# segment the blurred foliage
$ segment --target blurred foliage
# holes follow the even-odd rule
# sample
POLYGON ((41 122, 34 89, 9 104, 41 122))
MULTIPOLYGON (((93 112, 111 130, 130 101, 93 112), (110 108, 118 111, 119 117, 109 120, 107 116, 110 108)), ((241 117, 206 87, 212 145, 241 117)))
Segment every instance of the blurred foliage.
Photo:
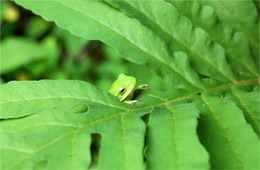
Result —
POLYGON ((1 52, 0 59, 1 65, 0 69, 1 83, 8 82, 14 80, 29 80, 52 79, 75 79, 89 82, 103 89, 107 90, 119 74, 123 72, 137 78, 137 84, 141 84, 148 83, 150 87, 162 90, 166 90, 165 83, 162 83, 161 79, 156 75, 143 66, 131 63, 119 56, 119 55, 115 50, 99 41, 88 41, 74 35, 69 32, 58 27, 52 23, 46 21, 41 18, 9 1, 1 1, 1 12, 0 16, 1 20, 1 52))

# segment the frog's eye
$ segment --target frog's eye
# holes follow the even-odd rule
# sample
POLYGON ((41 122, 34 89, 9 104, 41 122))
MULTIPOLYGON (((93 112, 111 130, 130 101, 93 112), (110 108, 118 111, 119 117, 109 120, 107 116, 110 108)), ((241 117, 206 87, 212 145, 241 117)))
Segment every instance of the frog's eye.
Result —
POLYGON ((125 92, 125 88, 120 88, 119 91, 120 94, 123 94, 125 92))

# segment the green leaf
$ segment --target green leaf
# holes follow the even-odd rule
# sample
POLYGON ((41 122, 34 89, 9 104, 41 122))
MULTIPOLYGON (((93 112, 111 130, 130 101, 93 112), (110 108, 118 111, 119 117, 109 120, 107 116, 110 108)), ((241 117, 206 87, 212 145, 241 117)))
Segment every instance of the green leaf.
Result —
POLYGON ((201 169, 208 168, 207 162, 204 161, 208 159, 207 152, 203 152, 203 147, 198 143, 190 143, 190 141, 197 140, 196 132, 196 128, 197 124, 196 118, 199 114, 199 111, 191 104, 179 104, 177 105, 168 105, 161 107, 155 107, 152 112, 149 120, 148 129, 148 137, 147 141, 148 145, 147 156, 147 168, 150 169, 201 169), (198 158, 197 153, 201 153, 198 158))
POLYGON ((212 167, 219 169, 259 169, 259 140, 258 136, 254 133, 253 129, 247 124, 244 118, 241 110, 231 101, 227 99, 223 98, 219 98, 206 95, 202 95, 201 99, 197 103, 198 108, 200 109, 202 113, 200 119, 201 123, 199 127, 199 131, 201 138, 202 142, 206 147, 211 156, 210 161, 212 167))
MULTIPOLYGON (((13 82, 2 85, 0 91, 1 97, 0 104, 1 108, 0 112, 1 118, 1 136, 4 140, 1 146, 1 165, 1 169, 32 169, 40 165, 47 169, 65 169, 69 167, 72 169, 85 169, 89 167, 90 161, 90 134, 95 134, 97 133, 101 135, 101 143, 98 161, 98 168, 125 169, 144 169, 145 167, 143 160, 143 151, 145 136, 145 124, 140 117, 150 112, 155 104, 163 102, 157 99, 156 94, 154 98, 147 99, 152 103, 145 108, 141 103, 135 106, 122 103, 114 97, 86 83, 78 81, 40 81, 38 82, 13 82), (15 157, 15 161, 8 158, 15 157), (22 105, 24 109, 19 109, 22 105)), ((177 156, 175 159, 171 153, 163 155, 166 160, 180 160, 180 165, 191 168, 198 165, 198 167, 204 168, 208 167, 208 158, 204 148, 200 145, 195 131, 198 112, 192 104, 178 104, 168 103, 168 107, 162 105, 161 109, 166 110, 165 116, 177 116, 174 120, 178 128, 170 130, 172 133, 179 136, 184 131, 190 132, 183 137, 174 138, 178 144, 171 146, 177 156), (196 155, 200 155, 200 159, 186 159, 186 154, 191 155, 196 150, 196 155), (187 138, 189 138, 188 143, 183 142, 187 138), (192 151, 188 148, 192 146, 192 151)), ((148 130, 159 129, 153 120, 149 126, 148 130)), ((151 117, 162 114, 160 110, 154 109, 151 117)), ((148 150, 148 159, 155 157, 157 153, 152 153, 148 150)), ((150 134, 147 138, 155 138, 154 134, 150 134)), ((170 137, 164 133, 165 138, 170 137)), ((167 122, 169 127, 171 122, 167 122)), ((156 147, 151 145, 152 148, 156 147)))
POLYGON ((52 50, 32 40, 23 38, 9 38, 1 42, 0 46, 1 50, 1 54, 0 58, 1 62, 0 72, 1 74, 9 72, 32 63, 33 62, 41 60, 47 59, 52 56, 52 50))
POLYGON ((233 26, 237 30, 242 32, 246 34, 252 48, 253 53, 257 59, 258 58, 259 58, 260 47, 259 42, 259 36, 255 36, 259 34, 258 30, 260 25, 259 14, 256 7, 252 1, 248 1, 242 0, 238 1, 228 0, 221 0, 217 1, 213 0, 208 0, 206 1, 200 1, 203 3, 213 7, 216 11, 221 20, 227 22, 233 26))
POLYGON ((183 0, 173 1, 169 0, 168 2, 175 6, 182 15, 189 17, 196 27, 199 27, 205 30, 209 34, 213 41, 219 44, 225 48, 227 55, 228 59, 229 59, 234 71, 238 78, 244 78, 257 76, 259 73, 250 50, 249 43, 247 37, 242 32, 238 32, 229 25, 221 20, 217 15, 213 8, 205 5, 201 5, 199 2, 195 1, 192 2, 183 0))

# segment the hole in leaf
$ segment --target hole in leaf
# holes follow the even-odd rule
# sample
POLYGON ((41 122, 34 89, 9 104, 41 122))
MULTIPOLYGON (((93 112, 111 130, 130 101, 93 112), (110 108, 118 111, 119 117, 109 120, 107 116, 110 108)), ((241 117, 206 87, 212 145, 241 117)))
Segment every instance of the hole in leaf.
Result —
POLYGON ((146 127, 149 122, 150 114, 151 113, 146 113, 146 114, 141 117, 141 118, 146 125, 146 127))
POLYGON ((72 106, 69 110, 70 113, 84 113, 88 111, 88 106, 84 104, 80 104, 72 106))
POLYGON ((205 80, 210 79, 210 76, 199 73, 198 74, 198 75, 200 79, 204 79, 205 80))
POLYGON ((93 168, 95 169, 98 164, 99 151, 100 149, 101 135, 96 133, 92 134, 91 135, 91 144, 90 148, 91 156, 91 161, 89 169, 93 169, 93 168))
POLYGON ((226 98, 226 92, 222 92, 220 95, 220 98, 226 98))
POLYGON ((148 114, 143 115, 141 118, 145 124, 146 126, 144 141, 143 150, 143 162, 146 162, 147 158, 147 153, 146 155, 148 147, 147 141, 148 135, 148 126, 150 115, 150 113, 146 113, 148 114))
POLYGON ((199 92, 196 94, 200 96, 201 94, 201 92, 199 92))

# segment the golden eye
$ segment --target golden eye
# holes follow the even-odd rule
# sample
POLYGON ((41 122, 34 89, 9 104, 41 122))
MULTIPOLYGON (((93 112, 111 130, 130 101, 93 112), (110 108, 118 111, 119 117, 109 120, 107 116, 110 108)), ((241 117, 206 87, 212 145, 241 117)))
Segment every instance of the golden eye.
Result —
POLYGON ((120 88, 119 90, 120 94, 123 94, 125 92, 125 88, 120 88))

